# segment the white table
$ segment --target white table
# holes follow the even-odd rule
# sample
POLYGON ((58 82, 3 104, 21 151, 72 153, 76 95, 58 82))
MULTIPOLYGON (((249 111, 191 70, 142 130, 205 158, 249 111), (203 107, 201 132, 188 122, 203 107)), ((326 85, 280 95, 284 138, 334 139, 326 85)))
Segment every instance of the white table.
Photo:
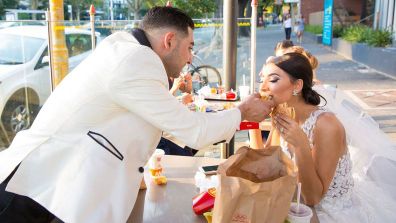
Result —
POLYGON ((152 223, 162 223, 160 222, 169 223, 169 222, 176 223, 195 223, 205 223, 206 221, 204 217, 195 215, 192 209, 192 198, 198 194, 199 194, 199 189, 195 185, 194 176, 199 166, 206 165, 217 165, 222 160, 213 158, 174 156, 166 156, 162 159, 162 164, 164 168, 163 174, 167 177, 168 181, 166 185, 157 185, 151 182, 148 170, 145 168, 145 179, 147 186, 147 190, 140 190, 135 206, 127 222, 130 223, 152 223))
MULTIPOLYGON (((205 219, 202 215, 196 216, 192 209, 192 198, 198 194, 199 192, 195 185, 194 176, 199 166, 206 165, 215 165, 220 163, 221 159, 201 157, 169 156, 167 155, 162 159, 162 164, 164 168, 164 175, 168 178, 168 183, 165 185, 157 185, 151 182, 148 169, 145 169, 145 179, 147 186, 147 190, 140 190, 133 210, 127 222, 128 223, 170 223, 206 223, 205 219)), ((314 216, 311 220, 311 223, 319 222, 313 208, 314 216)))

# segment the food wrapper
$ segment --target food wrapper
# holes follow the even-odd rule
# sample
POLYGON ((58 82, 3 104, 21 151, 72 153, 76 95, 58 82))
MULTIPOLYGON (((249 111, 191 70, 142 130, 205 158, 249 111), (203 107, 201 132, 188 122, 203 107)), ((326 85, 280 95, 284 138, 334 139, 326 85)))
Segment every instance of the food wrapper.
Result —
POLYGON ((149 168, 149 171, 152 177, 153 175, 153 177, 156 176, 160 176, 162 173, 162 168, 157 169, 153 169, 149 168))
POLYGON ((193 198, 193 212, 194 210, 195 214, 200 215, 206 212, 211 210, 213 207, 215 202, 216 192, 216 188, 211 188, 206 191, 201 193, 193 198))
POLYGON ((155 184, 160 185, 165 185, 167 183, 167 179, 166 176, 160 175, 162 176, 152 176, 152 179, 155 184))
POLYGON ((272 98, 272 96, 267 92, 260 92, 261 98, 263 100, 271 100, 272 98))
POLYGON ((278 146, 281 144, 280 141, 280 134, 278 130, 278 129, 275 128, 274 117, 278 114, 283 114, 289 117, 294 120, 295 118, 295 111, 294 107, 289 107, 286 103, 278 105, 274 108, 270 115, 272 118, 271 142, 271 146, 278 146))
POLYGON ((247 222, 251 223, 258 222, 262 222, 281 223, 286 219, 297 181, 293 162, 281 151, 280 147, 271 147, 264 149, 254 150, 247 147, 241 147, 236 154, 232 156, 226 161, 219 165, 218 173, 220 185, 217 187, 215 204, 213 211, 213 223, 234 222, 247 222))

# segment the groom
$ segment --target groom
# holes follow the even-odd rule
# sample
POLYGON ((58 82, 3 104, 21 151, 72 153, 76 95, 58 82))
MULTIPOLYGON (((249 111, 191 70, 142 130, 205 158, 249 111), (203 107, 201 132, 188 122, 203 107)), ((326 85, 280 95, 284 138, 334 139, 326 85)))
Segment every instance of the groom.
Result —
POLYGON ((268 115, 273 103, 261 101, 259 95, 251 95, 236 108, 214 114, 191 112, 168 92, 168 77, 177 77, 184 66, 192 61, 193 33, 194 24, 190 17, 180 10, 170 7, 155 7, 148 11, 140 25, 141 29, 135 30, 133 34, 122 32, 115 33, 103 40, 93 53, 66 77, 51 95, 41 110, 31 128, 17 134, 10 148, 0 153, 0 183, 0 222, 49 222, 55 218, 68 222, 100 223, 125 222, 134 206, 146 162, 158 144, 162 131, 166 131, 193 148, 201 148, 219 141, 231 139, 242 120, 261 121, 268 115))

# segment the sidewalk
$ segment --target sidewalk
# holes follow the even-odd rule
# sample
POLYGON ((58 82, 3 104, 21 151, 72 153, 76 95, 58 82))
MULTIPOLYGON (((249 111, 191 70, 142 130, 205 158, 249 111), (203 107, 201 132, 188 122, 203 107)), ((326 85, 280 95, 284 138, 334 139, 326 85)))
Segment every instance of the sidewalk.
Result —
MULTIPOLYGON (((319 67, 316 74, 323 84, 337 85, 338 88, 343 90, 352 97, 357 104, 365 111, 376 120, 381 130, 384 131, 396 144, 396 77, 378 72, 363 65, 347 59, 333 52, 329 48, 304 39, 302 46, 307 49, 319 59, 319 67)), ((257 30, 257 72, 261 69, 263 63, 268 56, 273 55, 273 50, 277 42, 283 40, 285 36, 283 29, 272 27, 268 30, 262 29, 257 30)), ((292 37, 293 42, 297 42, 295 37, 292 37)))

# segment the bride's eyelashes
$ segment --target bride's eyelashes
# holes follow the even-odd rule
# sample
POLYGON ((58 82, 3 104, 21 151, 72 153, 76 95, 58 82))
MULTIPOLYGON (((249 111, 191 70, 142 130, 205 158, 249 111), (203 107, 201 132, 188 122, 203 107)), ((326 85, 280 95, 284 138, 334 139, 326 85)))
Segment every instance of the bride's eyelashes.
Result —
POLYGON ((274 83, 276 83, 279 79, 280 78, 275 78, 270 80, 269 81, 269 82, 274 83))

